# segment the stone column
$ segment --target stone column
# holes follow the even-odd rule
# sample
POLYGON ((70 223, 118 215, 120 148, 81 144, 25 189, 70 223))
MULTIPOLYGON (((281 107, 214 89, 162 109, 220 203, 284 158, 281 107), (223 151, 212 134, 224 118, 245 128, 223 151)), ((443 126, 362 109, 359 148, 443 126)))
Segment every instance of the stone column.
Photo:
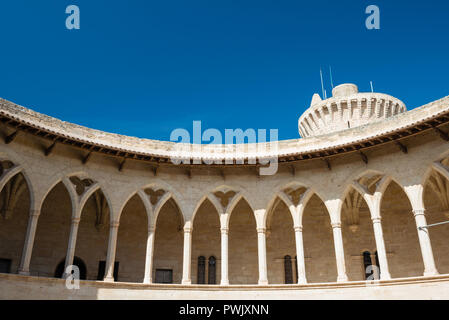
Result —
POLYGON ((266 229, 264 228, 259 228, 257 229, 258 237, 258 257, 259 275, 259 279, 258 284, 261 285, 268 285, 267 270, 266 245, 266 229))
POLYGON ((431 276, 439 274, 436 267, 434 259, 433 252, 429 235, 429 230, 426 228, 420 228, 427 225, 425 214, 425 209, 413 209, 413 211, 415 218, 416 225, 418 229, 418 233, 421 251, 424 264, 424 276, 431 276))
POLYGON ((30 269, 29 271, 31 257, 34 244, 35 235, 37 227, 38 219, 40 214, 40 210, 32 209, 30 211, 27 229, 25 241, 20 264, 18 271, 19 274, 26 275, 30 275, 30 269))
POLYGON ((341 223, 332 223, 334 242, 336 260, 338 277, 337 278, 337 282, 343 282, 348 281, 348 278, 346 272, 345 260, 342 235, 341 227, 341 223))
POLYGON ((118 232, 119 222, 112 222, 110 225, 109 239, 108 243, 107 260, 106 259, 105 276, 104 281, 109 282, 114 282, 114 276, 113 278, 114 270, 115 258, 116 252, 116 248, 118 232))
POLYGON ((155 226, 149 226, 148 229, 147 241, 146 252, 145 268, 144 281, 142 281, 146 284, 151 284, 152 282, 153 257, 154 247, 155 230, 155 226))
POLYGON ((296 247, 297 259, 298 277, 297 282, 299 284, 306 284, 307 282, 306 278, 305 265, 304 251, 303 242, 302 226, 298 226, 294 228, 295 232, 296 247))
POLYGON ((383 235, 383 231, 381 221, 381 217, 380 216, 372 218, 375 239, 376 243, 376 247, 378 255, 380 271, 380 280, 386 280, 391 279, 386 252, 385 244, 383 235))
POLYGON ((420 246, 424 265, 424 276, 430 276, 437 275, 438 273, 435 263, 428 228, 421 228, 427 225, 423 200, 423 186, 419 184, 403 187, 410 200, 417 228, 420 246))
POLYGON ((192 229, 189 224, 184 227, 184 241, 183 262, 183 269, 182 284, 185 284, 190 285, 191 283, 191 260, 192 238, 192 229))
POLYGON ((65 279, 66 274, 65 273, 67 269, 68 266, 73 265, 73 263, 75 252, 76 245, 77 235, 80 219, 79 217, 75 218, 72 218, 71 225, 70 233, 67 252, 66 255, 64 271, 63 273, 65 279))
POLYGON ((221 228, 221 281, 220 285, 229 285, 228 270, 228 229, 226 228, 221 228))

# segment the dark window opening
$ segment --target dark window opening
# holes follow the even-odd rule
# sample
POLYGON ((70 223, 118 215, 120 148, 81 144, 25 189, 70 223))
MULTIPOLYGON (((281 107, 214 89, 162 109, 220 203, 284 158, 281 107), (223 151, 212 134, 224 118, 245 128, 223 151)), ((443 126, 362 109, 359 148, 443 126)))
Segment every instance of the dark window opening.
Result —
MULTIPOLYGON (((75 256, 73 260, 73 265, 77 266, 79 270, 80 281, 81 280, 86 280, 87 278, 87 269, 85 264, 81 258, 75 256)), ((65 259, 59 263, 56 268, 56 270, 54 276, 56 278, 62 278, 64 274, 65 263, 65 259)), ((72 271, 72 275, 74 273, 73 269, 72 271)))
POLYGON ((373 274, 372 263, 371 256, 370 252, 366 251, 364 252, 363 253, 363 259, 365 276, 365 280, 368 280, 373 274))
POLYGON ((209 257, 208 266, 208 284, 216 284, 216 259, 214 256, 210 256, 212 257, 209 257))
POLYGON ((291 257, 288 255, 287 254, 284 258, 285 279, 285 284, 293 284, 293 277, 292 268, 291 257))
MULTIPOLYGON (((104 280, 105 274, 106 261, 99 261, 98 272, 97 276, 97 280, 102 281, 104 280)), ((118 281, 119 262, 116 261, 114 264, 114 268, 113 275, 114 281, 118 281)))
POLYGON ((10 259, 6 259, 0 258, 0 273, 11 273, 11 266, 12 260, 10 259))
POLYGON ((198 258, 197 277, 197 283, 200 284, 205 284, 205 257, 203 256, 199 256, 198 258))
POLYGON ((173 270, 169 269, 156 269, 155 279, 155 283, 165 283, 169 284, 173 283, 173 270))
POLYGON ((298 269, 297 256, 295 256, 295 271, 297 282, 298 280, 298 269))
POLYGON ((378 257, 378 253, 376 250, 375 255, 375 259, 376 265, 378 269, 379 276, 380 278, 381 271, 378 257))

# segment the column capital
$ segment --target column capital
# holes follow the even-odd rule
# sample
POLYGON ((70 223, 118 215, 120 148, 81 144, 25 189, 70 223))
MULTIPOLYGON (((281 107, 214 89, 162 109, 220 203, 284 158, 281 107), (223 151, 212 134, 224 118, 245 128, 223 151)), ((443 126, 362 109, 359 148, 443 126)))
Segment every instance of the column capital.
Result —
POLYGON ((150 233, 155 232, 156 227, 153 225, 149 226, 148 227, 148 232, 150 233))
POLYGON ((193 229, 193 227, 189 226, 185 226, 183 229, 184 233, 192 233, 193 229))
POLYGON ((72 218, 71 221, 72 224, 79 224, 80 220, 80 217, 75 217, 77 218, 72 218))
POLYGON ((379 216, 377 217, 375 217, 371 218, 373 224, 376 223, 381 223, 382 218, 379 216))
POLYGON ((120 223, 118 222, 120 221, 114 221, 110 223, 110 228, 118 228, 120 223))
POLYGON ((301 226, 295 226, 294 229, 295 232, 302 232, 303 231, 303 227, 301 226))
POLYGON ((425 209, 416 209, 412 210, 412 211, 415 217, 423 215, 424 217, 425 215, 425 209))
POLYGON ((229 229, 227 228, 221 228, 220 231, 221 229, 221 234, 228 234, 229 233, 229 229))
POLYGON ((261 233, 266 234, 266 228, 257 228, 257 233, 261 233))
POLYGON ((341 222, 334 222, 336 223, 331 223, 331 225, 333 229, 337 228, 341 228, 341 222))
POLYGON ((40 210, 38 209, 31 209, 30 212, 30 216, 33 217, 39 217, 40 213, 40 210))

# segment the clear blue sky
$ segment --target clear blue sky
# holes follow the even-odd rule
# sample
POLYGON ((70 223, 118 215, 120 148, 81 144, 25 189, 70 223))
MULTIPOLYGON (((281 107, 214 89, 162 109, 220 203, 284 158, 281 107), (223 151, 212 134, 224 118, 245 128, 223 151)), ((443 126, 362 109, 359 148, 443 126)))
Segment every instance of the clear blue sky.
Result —
POLYGON ((373 80, 376 91, 391 94, 403 100, 411 109, 449 94, 449 1, 374 0, 284 1, 245 0, 123 1, 89 0, 65 1, 61 0, 29 1, 15 0, 0 2, 0 97, 64 120, 106 131, 141 137, 168 140, 173 129, 184 128, 191 130, 193 120, 201 120, 204 128, 216 128, 224 132, 225 128, 279 129, 279 139, 298 138, 297 119, 309 105, 313 92, 321 92, 319 69, 323 68, 329 93, 328 66, 332 66, 335 84, 355 82, 361 91, 369 91, 369 81, 373 80), (381 30, 366 30, 365 25, 365 8, 372 3, 378 5, 381 11, 381 30), (77 4, 81 12, 81 30, 65 29, 66 5, 77 4))

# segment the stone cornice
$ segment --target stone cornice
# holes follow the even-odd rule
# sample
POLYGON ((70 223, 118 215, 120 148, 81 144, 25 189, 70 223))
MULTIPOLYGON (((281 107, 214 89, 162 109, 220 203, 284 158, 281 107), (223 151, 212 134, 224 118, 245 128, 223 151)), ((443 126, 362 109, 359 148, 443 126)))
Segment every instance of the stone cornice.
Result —
POLYGON ((201 165, 205 161, 212 161, 223 160, 222 166, 239 165, 238 161, 243 161, 242 165, 260 165, 247 162, 256 159, 278 158, 280 163, 330 157, 335 155, 357 151, 392 142, 439 126, 449 122, 449 96, 423 106, 390 118, 370 123, 366 125, 329 134, 307 138, 281 141, 276 143, 245 144, 242 151, 238 145, 209 145, 193 146, 185 143, 187 150, 179 156, 175 143, 171 142, 137 138, 99 131, 59 120, 17 105, 6 100, 0 98, 0 122, 22 131, 56 142, 111 156, 161 163, 171 164, 171 159, 179 157, 184 158, 199 159, 203 161, 191 166, 201 165))

